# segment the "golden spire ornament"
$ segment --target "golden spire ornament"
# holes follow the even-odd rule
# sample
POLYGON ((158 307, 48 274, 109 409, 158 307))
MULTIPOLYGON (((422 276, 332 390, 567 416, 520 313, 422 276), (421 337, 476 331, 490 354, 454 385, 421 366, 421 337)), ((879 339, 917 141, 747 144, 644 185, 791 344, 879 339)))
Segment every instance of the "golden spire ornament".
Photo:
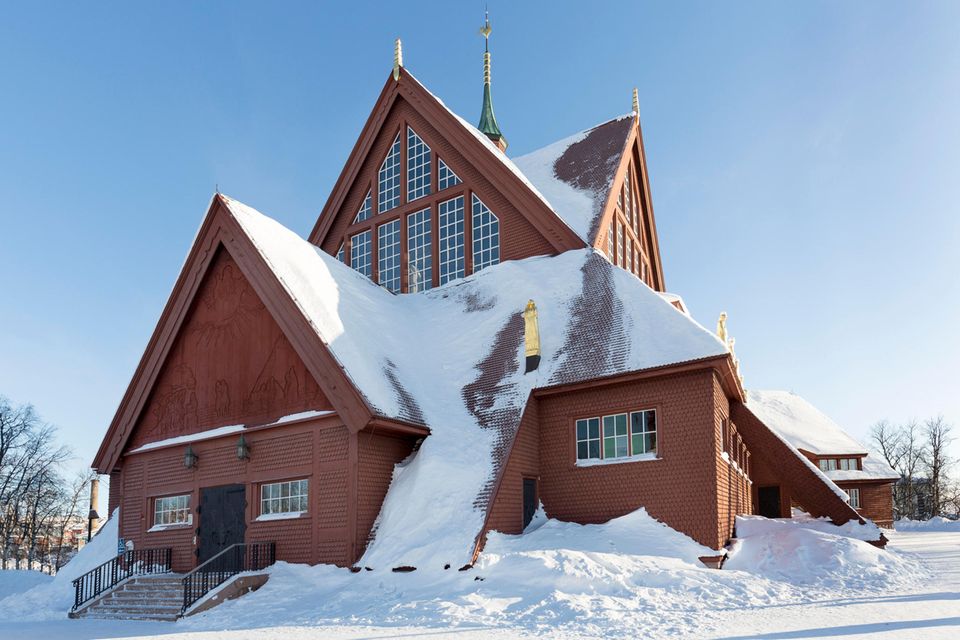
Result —
POLYGON ((400 38, 397 38, 395 42, 393 73, 393 77, 395 81, 398 81, 400 76, 400 69, 403 65, 402 44, 400 38))
POLYGON ((638 118, 639 114, 639 105, 638 92, 637 88, 633 88, 632 97, 632 111, 638 118))

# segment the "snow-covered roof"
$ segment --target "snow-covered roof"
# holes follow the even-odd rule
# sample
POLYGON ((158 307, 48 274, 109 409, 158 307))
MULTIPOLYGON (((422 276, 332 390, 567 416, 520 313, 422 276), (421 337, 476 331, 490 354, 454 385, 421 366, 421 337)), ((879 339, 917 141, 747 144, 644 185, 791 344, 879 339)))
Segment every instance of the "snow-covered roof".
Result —
POLYGON ((822 472, 825 476, 834 481, 895 479, 900 476, 877 455, 869 453, 866 447, 850 436, 836 423, 803 398, 791 392, 766 390, 767 391, 749 390, 747 394, 748 406, 757 417, 796 448, 818 456, 863 456, 863 470, 838 470, 822 472))
POLYGON ((766 391, 750 390, 747 395, 749 407, 753 413, 771 428, 777 431, 798 449, 817 455, 864 455, 868 452, 865 447, 847 434, 831 419, 803 398, 789 391, 766 391))
POLYGON ((592 244, 597 234, 603 207, 613 186, 613 179, 623 153, 636 114, 630 113, 568 137, 525 155, 515 158, 513 162, 551 206, 555 213, 588 244, 592 244))
POLYGON ((375 413, 428 426, 433 430, 412 459, 397 469, 377 523, 375 537, 361 562, 371 566, 436 564, 439 558, 452 564, 469 562, 475 536, 482 530, 485 502, 495 476, 498 457, 515 432, 532 389, 728 354, 724 345, 709 331, 678 310, 634 276, 614 266, 592 249, 569 251, 558 256, 506 262, 437 289, 414 295, 393 295, 271 219, 240 202, 224 197, 227 207, 375 413), (523 334, 522 311, 530 298, 538 307, 542 360, 538 371, 524 375, 522 366, 523 334))

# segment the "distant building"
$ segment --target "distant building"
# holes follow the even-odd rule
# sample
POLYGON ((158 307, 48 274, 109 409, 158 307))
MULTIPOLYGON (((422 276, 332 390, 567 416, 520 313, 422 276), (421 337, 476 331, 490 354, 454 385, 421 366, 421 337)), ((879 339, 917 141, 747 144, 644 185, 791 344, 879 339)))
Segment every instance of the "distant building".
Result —
POLYGON ((635 110, 519 158, 510 159, 493 111, 487 72, 480 129, 458 117, 398 63, 386 83, 307 241, 229 196, 215 195, 150 342, 93 463, 110 478, 110 512, 120 507, 120 535, 138 547, 173 547, 173 569, 185 571, 237 541, 276 541, 278 559, 296 562, 455 568, 474 561, 489 530, 521 533, 541 503, 548 516, 584 523, 601 522, 642 507, 662 521, 719 551, 732 535, 736 514, 765 512, 766 494, 758 494, 758 474, 781 489, 779 504, 800 503, 808 512, 840 523, 860 518, 828 479, 772 431, 747 401, 730 343, 697 324, 665 285, 639 118, 635 110))

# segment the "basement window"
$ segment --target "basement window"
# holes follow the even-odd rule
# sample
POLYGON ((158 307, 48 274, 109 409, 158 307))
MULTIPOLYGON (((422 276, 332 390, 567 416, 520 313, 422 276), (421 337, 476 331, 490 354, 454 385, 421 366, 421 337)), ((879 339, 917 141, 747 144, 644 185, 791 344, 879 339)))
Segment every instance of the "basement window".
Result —
POLYGON ((296 517, 308 510, 308 479, 261 484, 260 516, 257 520, 266 520, 286 516, 296 517))
POLYGON ((192 514, 190 510, 190 494, 175 496, 159 497, 154 499, 154 519, 153 526, 149 531, 156 531, 175 526, 192 524, 192 514))
POLYGON ((861 506, 860 497, 860 488, 849 488, 845 490, 849 497, 849 505, 854 508, 858 510, 861 506))

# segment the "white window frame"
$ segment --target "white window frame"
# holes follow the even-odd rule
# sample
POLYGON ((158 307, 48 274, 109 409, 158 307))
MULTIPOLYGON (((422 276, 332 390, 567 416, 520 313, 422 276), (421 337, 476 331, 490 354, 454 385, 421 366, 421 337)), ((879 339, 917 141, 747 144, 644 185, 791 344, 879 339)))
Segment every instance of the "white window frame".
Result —
POLYGON ((438 258, 439 278, 439 284, 443 285, 451 281, 464 277, 466 273, 465 249, 465 213, 466 199, 464 195, 460 195, 438 203, 438 241, 439 254, 438 258))
POLYGON ((354 220, 354 224, 364 221, 372 217, 373 211, 371 190, 369 190, 354 220))
POLYGON ((259 495, 259 519, 267 519, 280 516, 296 517, 309 512, 309 481, 306 477, 298 479, 261 483, 259 495))
POLYGON ((574 419, 575 462, 579 466, 630 461, 659 459, 658 455, 659 439, 658 435, 659 421, 655 407, 583 418, 574 419), (653 435, 653 445, 650 450, 634 451, 634 437, 639 437, 646 447, 647 436, 653 435), (599 425, 599 438, 589 438, 589 424, 593 420, 599 425), (589 443, 599 441, 599 456, 593 457, 589 456, 589 443), (622 417, 626 422, 626 431, 622 434, 616 434, 617 419, 622 417), (633 432, 633 415, 641 415, 641 431, 633 432), (613 441, 614 456, 607 456, 607 440, 613 441), (615 455, 624 439, 626 447, 626 455, 615 455), (581 443, 587 443, 588 458, 581 457, 581 443), (588 429, 586 439, 580 437, 580 426, 588 429), (648 415, 652 415, 653 429, 647 429, 648 415), (614 431, 612 435, 608 433, 608 429, 612 424, 614 431))
POLYGON ((367 277, 372 277, 372 230, 368 229, 350 237, 350 266, 359 273, 367 277), (361 260, 365 260, 365 265, 361 260))
POLYGON ((450 187, 456 186, 462 183, 462 181, 456 173, 440 158, 438 158, 438 191, 441 191, 450 187))
POLYGON ((579 419, 575 421, 576 457, 578 461, 589 460, 598 460, 602 459, 602 442, 601 419, 599 416, 579 419), (591 455, 590 448, 591 444, 596 444, 596 455, 591 455), (591 425, 596 428, 596 437, 591 437, 590 430, 591 425), (586 450, 586 456, 581 457, 580 453, 582 443, 586 450), (581 438, 581 426, 583 427, 586 437, 581 438))
POLYGON ((392 293, 400 293, 401 285, 401 222, 398 218, 382 224, 377 227, 378 241, 378 270, 377 274, 378 284, 392 293))
POLYGON ((432 269, 433 265, 432 246, 432 229, 431 211, 429 207, 407 215, 407 262, 408 276, 407 291, 413 293, 432 289, 432 269))
POLYGON ((478 198, 476 194, 472 194, 472 243, 473 273, 477 273, 484 268, 498 264, 500 260, 500 247, 499 218, 478 198))
POLYGON ((176 526, 192 525, 191 494, 179 494, 181 495, 163 496, 154 498, 153 530, 176 526))
POLYGON ((855 487, 847 488, 845 490, 849 497, 849 504, 852 508, 857 509, 861 509, 861 498, 860 489, 855 487))
POLYGON ((431 149, 426 143, 412 128, 407 126, 407 164, 406 171, 407 201, 411 202, 431 193, 431 149))
POLYGON ((377 213, 383 213, 397 207, 401 204, 401 177, 402 172, 401 159, 401 133, 398 132, 394 142, 389 149, 385 158, 378 172, 378 190, 377 213))

